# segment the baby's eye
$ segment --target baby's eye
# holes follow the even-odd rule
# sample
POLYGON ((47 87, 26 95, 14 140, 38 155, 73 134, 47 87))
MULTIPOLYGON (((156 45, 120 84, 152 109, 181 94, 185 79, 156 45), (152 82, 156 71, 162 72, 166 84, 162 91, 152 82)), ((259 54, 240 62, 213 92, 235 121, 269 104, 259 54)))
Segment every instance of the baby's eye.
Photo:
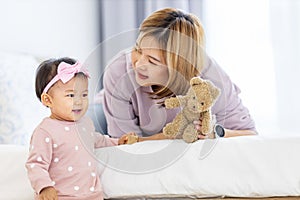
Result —
POLYGON ((74 97, 76 95, 72 94, 67 94, 66 97, 74 97))
POLYGON ((86 93, 85 93, 81 96, 86 97, 89 95, 86 93))

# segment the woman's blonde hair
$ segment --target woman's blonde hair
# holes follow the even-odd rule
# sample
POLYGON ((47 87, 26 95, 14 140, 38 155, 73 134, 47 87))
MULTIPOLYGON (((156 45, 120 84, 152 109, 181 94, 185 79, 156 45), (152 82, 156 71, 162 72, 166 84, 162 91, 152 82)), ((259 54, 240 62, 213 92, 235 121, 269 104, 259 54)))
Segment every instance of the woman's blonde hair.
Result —
POLYGON ((164 8, 166 9, 159 10, 153 13, 143 21, 140 27, 140 33, 136 43, 139 46, 143 38, 149 36, 154 38, 158 43, 161 49, 162 55, 168 67, 169 73, 169 80, 165 86, 157 86, 153 87, 154 92, 150 94, 152 98, 159 99, 173 95, 184 94, 186 93, 189 87, 189 81, 191 78, 199 75, 204 63, 204 31, 199 19, 194 14, 186 13, 180 10, 172 8, 164 8))

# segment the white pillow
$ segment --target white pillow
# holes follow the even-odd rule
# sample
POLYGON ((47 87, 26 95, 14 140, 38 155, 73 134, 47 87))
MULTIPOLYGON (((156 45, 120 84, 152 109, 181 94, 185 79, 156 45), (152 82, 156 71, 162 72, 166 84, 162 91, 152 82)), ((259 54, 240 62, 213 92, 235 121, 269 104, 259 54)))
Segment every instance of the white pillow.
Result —
POLYGON ((32 133, 36 125, 41 121, 42 117, 46 116, 47 111, 38 100, 35 94, 34 84, 35 80, 35 71, 39 64, 39 62, 32 56, 27 54, 2 52, 0 50, 0 124, 0 144, 27 144, 32 133))

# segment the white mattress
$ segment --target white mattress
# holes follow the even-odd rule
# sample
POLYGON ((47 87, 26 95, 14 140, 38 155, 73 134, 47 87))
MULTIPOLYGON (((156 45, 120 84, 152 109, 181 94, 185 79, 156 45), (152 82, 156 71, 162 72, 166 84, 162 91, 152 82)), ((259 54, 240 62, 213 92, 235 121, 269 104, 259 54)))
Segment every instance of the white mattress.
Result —
MULTIPOLYGON (((275 137, 247 136, 241 137, 201 141, 191 144, 187 144, 180 140, 151 141, 115 147, 102 148, 95 152, 99 161, 99 168, 102 173, 101 178, 105 197, 118 199, 127 198, 145 198, 150 197, 154 198, 181 197, 214 197, 218 196, 249 197, 294 196, 300 196, 300 136, 281 136, 275 137)), ((28 180, 24 164, 26 160, 28 150, 25 146, 5 145, 0 145, 0 200, 33 200, 33 191, 28 180)))
POLYGON ((99 167, 102 172, 101 178, 106 199, 109 198, 158 197, 213 197, 220 196, 243 197, 297 196, 300 196, 300 136, 279 136, 275 137, 249 136, 229 138, 214 140, 199 141, 192 144, 187 144, 180 140, 173 141, 169 140, 159 141, 150 141, 97 150, 96 153, 99 160, 99 167))

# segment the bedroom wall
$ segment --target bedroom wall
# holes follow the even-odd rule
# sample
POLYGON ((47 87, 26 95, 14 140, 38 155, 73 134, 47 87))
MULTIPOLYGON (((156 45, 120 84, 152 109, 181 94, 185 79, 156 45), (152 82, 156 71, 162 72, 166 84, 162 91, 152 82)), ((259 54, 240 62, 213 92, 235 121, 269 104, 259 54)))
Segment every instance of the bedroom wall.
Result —
MULTIPOLYGON (((83 63, 97 46, 100 40, 99 32, 100 26, 99 0, 45 0, 41 1, 37 0, 0 0, 0 22, 1 26, 0 39, 0 50, 5 51, 26 53, 37 57, 41 60, 51 57, 56 57, 69 56, 78 59, 83 63)), ((90 90, 94 92, 100 76, 98 71, 99 66, 91 66, 89 69, 93 75, 90 81, 90 90)), ((97 65, 100 63, 94 60, 92 65, 97 65)))
MULTIPOLYGON (((46 58, 68 56, 78 59, 82 62, 86 62, 86 59, 98 44, 99 40, 99 0, 45 0, 41 1, 37 0, 0 0, 0 22, 1 26, 0 37, 0 69, 3 73, 0 73, 0 143, 28 144, 30 136, 33 130, 44 117, 49 115, 49 110, 40 103, 35 95, 34 86, 35 70, 40 62, 46 58)), ((99 74, 97 70, 98 66, 88 66, 92 76, 89 88, 92 92, 96 84, 99 74)))
POLYGON ((99 28, 98 0, 45 0, 41 1, 37 0, 0 0, 0 22, 1 26, 0 47, 2 49, 28 53, 43 57, 69 55, 80 59, 84 59, 99 41, 99 28))

